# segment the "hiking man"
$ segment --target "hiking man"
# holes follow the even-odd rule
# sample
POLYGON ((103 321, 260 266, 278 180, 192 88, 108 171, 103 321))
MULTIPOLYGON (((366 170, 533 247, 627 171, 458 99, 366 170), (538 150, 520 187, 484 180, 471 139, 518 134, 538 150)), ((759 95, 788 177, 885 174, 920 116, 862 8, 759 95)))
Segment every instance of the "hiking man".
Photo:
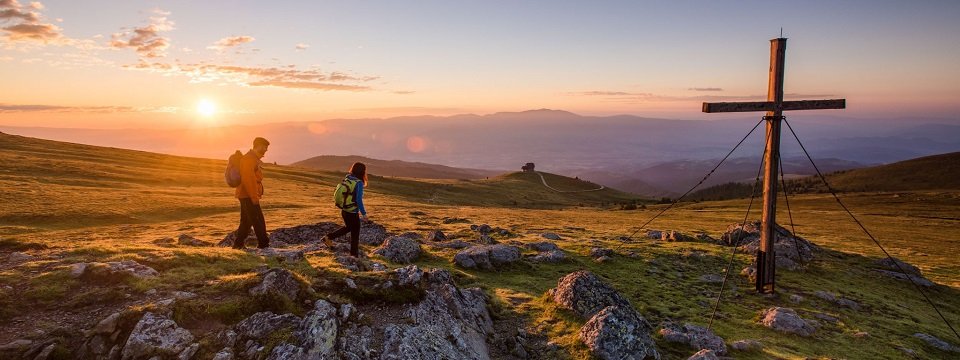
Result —
POLYGON ((269 240, 265 226, 265 221, 260 204, 264 191, 262 183, 263 177, 262 168, 263 162, 261 161, 268 149, 270 143, 262 137, 256 137, 253 142, 253 148, 243 155, 240 165, 240 185, 236 187, 235 195, 240 202, 240 223, 236 233, 236 238, 233 245, 234 249, 244 249, 245 241, 252 225, 258 242, 257 248, 265 248, 269 246, 269 240))

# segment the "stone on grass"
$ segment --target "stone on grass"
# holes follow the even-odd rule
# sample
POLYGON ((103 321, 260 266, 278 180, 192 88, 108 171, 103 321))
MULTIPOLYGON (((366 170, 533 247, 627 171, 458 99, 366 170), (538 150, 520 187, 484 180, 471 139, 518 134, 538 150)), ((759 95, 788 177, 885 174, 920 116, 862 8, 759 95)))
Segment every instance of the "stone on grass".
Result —
POLYGON ((625 308, 618 306, 607 306, 590 318, 581 328, 578 334, 580 339, 590 350, 593 355, 601 359, 659 359, 660 357, 653 340, 649 334, 651 329, 648 323, 632 308, 625 308))
POLYGON ((535 256, 531 257, 530 261, 534 262, 543 263, 558 263, 564 261, 566 257, 564 252, 560 250, 552 250, 541 252, 535 256))
POLYGON ((758 351, 762 349, 762 345, 759 341, 751 339, 745 339, 743 340, 739 340, 732 343, 730 347, 735 350, 745 352, 758 351))
POLYGON ((544 252, 548 251, 559 250, 559 248, 554 242, 542 241, 544 242, 526 243, 526 247, 532 250, 540 252, 544 252))
POLYGON ((578 316, 587 320, 601 310, 609 306, 617 306, 627 309, 632 309, 629 301, 614 289, 605 283, 598 277, 588 270, 580 270, 565 276, 558 281, 558 285, 553 292, 553 299, 559 307, 573 311, 578 316))
POLYGON ((924 341, 931 346, 943 351, 948 352, 960 353, 960 347, 956 346, 931 335, 923 333, 915 333, 913 336, 924 341))
POLYGON ((258 249, 256 250, 256 254, 262 256, 270 258, 274 258, 281 262, 293 263, 303 261, 305 260, 305 256, 304 251, 300 250, 286 250, 269 247, 270 248, 258 249))
POLYGON ((408 265, 408 266, 396 269, 395 272, 397 276, 398 280, 400 286, 415 285, 419 284, 424 274, 423 270, 422 270, 416 265, 408 265))
POLYGON ((201 246, 208 246, 212 244, 206 242, 198 239, 192 236, 185 234, 181 234, 177 240, 177 245, 192 246, 198 247, 201 246))
POLYGON ((893 257, 888 257, 876 261, 875 264, 887 270, 904 273, 911 275, 921 276, 921 270, 915 266, 893 257))
POLYGON ((336 343, 338 331, 338 322, 337 309, 330 303, 321 299, 314 304, 314 309, 306 314, 294 333, 294 337, 298 340, 298 344, 302 347, 304 355, 309 359, 324 358, 329 358, 334 356, 334 348, 336 343))
POLYGON ((444 242, 449 240, 447 236, 440 230, 433 230, 435 231, 430 231, 426 237, 426 240, 432 242, 444 242))
POLYGON ((765 326, 780 332, 799 335, 805 337, 810 336, 815 332, 815 328, 797 314, 793 309, 780 307, 773 307, 762 311, 760 323, 765 326))
POLYGON ((697 350, 704 349, 708 349, 713 351, 718 355, 725 355, 727 351, 724 340, 708 329, 691 323, 686 323, 682 326, 672 323, 667 323, 661 328, 660 333, 666 341, 670 342, 687 344, 692 348, 697 350))
POLYGON ((175 357, 188 348, 194 340, 193 335, 187 330, 180 327, 171 319, 165 316, 146 312, 134 328, 123 347, 122 360, 146 359, 156 356, 163 358, 175 357))
POLYGON ((249 290, 249 294, 255 296, 279 296, 284 297, 296 303, 300 302, 301 294, 305 292, 306 285, 301 282, 295 275, 286 269, 278 268, 274 268, 266 271, 260 274, 261 282, 249 290))
POLYGON ((496 244, 494 245, 485 245, 475 246, 464 250, 455 255, 454 262, 459 266, 465 268, 477 268, 487 270, 491 270, 520 260, 520 249, 516 247, 502 244, 496 244))
POLYGON ((258 341, 265 340, 272 334, 282 330, 291 330, 301 323, 301 319, 295 315, 289 314, 277 314, 270 312, 258 312, 243 320, 234 326, 234 330, 237 336, 236 340, 237 344, 243 344, 250 340, 258 341))
POLYGON ((715 274, 707 274, 699 277, 699 281, 706 283, 722 283, 724 280, 723 276, 715 274))
POLYGON ((614 255, 614 251, 611 249, 605 248, 595 247, 590 249, 590 256, 594 258, 604 257, 602 256, 610 257, 614 255))
POLYGON ((386 239, 381 247, 377 248, 374 253, 381 256, 394 263, 411 263, 419 257, 421 250, 419 243, 415 240, 405 237, 400 237, 394 236, 386 239))
POLYGON ((548 233, 543 233, 540 235, 544 238, 551 240, 561 240, 561 236, 555 233, 546 232, 548 233))
POLYGON ((8 256, 7 262, 12 263, 17 263, 29 261, 36 259, 36 257, 22 252, 14 252, 8 256))

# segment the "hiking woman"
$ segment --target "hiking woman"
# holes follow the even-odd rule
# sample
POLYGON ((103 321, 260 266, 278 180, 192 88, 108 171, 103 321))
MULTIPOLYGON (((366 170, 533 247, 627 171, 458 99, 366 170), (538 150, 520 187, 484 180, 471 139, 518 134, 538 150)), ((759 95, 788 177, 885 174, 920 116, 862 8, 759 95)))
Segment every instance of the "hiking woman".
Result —
POLYGON ((349 232, 351 234, 350 251, 351 256, 359 257, 359 236, 361 225, 361 218, 365 223, 367 220, 367 214, 363 204, 363 191, 364 185, 368 183, 365 164, 356 161, 351 167, 349 172, 335 190, 334 197, 336 206, 341 209, 341 215, 346 226, 326 235, 323 240, 328 247, 333 247, 332 239, 342 236, 349 232))

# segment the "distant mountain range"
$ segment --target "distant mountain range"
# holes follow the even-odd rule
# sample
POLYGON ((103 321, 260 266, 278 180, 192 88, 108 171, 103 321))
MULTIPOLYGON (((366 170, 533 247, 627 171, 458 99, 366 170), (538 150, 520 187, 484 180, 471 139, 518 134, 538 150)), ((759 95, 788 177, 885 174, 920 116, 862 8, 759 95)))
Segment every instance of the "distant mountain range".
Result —
MULTIPOLYGON (((534 162, 539 170, 572 176, 647 195, 676 194, 686 190, 732 148, 759 120, 759 116, 706 121, 655 119, 627 115, 599 117, 579 115, 563 111, 543 109, 485 115, 417 116, 380 119, 339 119, 200 129, 163 130, 122 129, 112 130, 27 128, 0 127, 0 131, 34 137, 182 155, 224 159, 236 149, 246 150, 254 136, 264 136, 273 142, 265 161, 289 164, 320 155, 357 155, 377 159, 394 159, 470 169, 519 169, 525 162, 534 162)), ((873 120, 814 115, 789 115, 788 119, 813 156, 832 171, 872 164, 884 164, 934 154, 960 151, 960 121, 936 119, 873 120)), ((719 170, 714 181, 732 181, 753 178, 756 170, 749 167, 763 152, 764 133, 762 126, 732 155, 733 161, 719 170)), ((786 160, 803 156, 786 127, 783 131, 783 155, 786 160)), ((790 173, 809 175, 809 169, 784 163, 790 173)))
POLYGON ((363 162, 369 170, 370 174, 383 176, 434 179, 483 179, 488 177, 500 175, 508 171, 502 171, 460 168, 417 162, 410 162, 398 160, 381 160, 360 156, 345 156, 323 155, 290 164, 296 166, 319 170, 346 172, 354 162, 363 162))

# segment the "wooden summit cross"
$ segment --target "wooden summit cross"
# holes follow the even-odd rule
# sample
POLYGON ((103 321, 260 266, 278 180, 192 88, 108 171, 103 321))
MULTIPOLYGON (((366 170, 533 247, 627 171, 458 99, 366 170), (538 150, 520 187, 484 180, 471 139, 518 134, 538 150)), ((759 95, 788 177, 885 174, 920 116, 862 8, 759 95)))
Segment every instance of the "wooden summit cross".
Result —
POLYGON ((845 109, 845 99, 787 101, 783 101, 783 87, 786 38, 771 39, 771 48, 767 102, 747 102, 703 103, 702 111, 708 113, 766 111, 766 116, 762 117, 766 121, 767 147, 765 158, 763 205, 760 246, 757 256, 756 290, 761 293, 773 293, 775 286, 775 259, 774 248, 777 183, 780 154, 780 139, 782 111, 802 110, 845 109))

